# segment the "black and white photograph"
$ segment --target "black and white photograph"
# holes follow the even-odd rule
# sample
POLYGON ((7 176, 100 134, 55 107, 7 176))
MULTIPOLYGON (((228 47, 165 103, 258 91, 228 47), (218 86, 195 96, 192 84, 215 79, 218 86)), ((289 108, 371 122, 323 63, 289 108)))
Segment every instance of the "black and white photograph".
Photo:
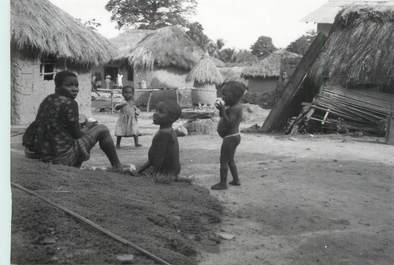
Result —
POLYGON ((7 55, 2 67, 7 104, 0 106, 6 113, 8 148, 2 163, 9 164, 3 193, 10 203, 3 202, 6 222, 2 263, 20 265, 64 264, 209 265, 394 265, 394 0, 72 0, 6 0, 10 9, 2 11, 7 25, 2 53, 7 55))

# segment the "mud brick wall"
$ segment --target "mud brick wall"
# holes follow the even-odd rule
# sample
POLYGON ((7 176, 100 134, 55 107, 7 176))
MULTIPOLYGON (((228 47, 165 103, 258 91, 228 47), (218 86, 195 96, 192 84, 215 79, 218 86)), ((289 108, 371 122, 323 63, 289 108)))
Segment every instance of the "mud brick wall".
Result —
MULTIPOLYGON (((11 123, 14 125, 26 125, 32 122, 35 118, 40 104, 46 96, 54 92, 55 87, 54 80, 44 80, 43 76, 40 73, 40 60, 38 59, 24 58, 17 53, 14 52, 11 57, 11 123)), ((76 101, 79 103, 80 112, 88 116, 91 116, 91 89, 90 72, 80 73, 79 74, 77 69, 67 69, 77 73, 79 82, 80 91, 76 101)), ((57 66, 56 70, 60 71, 64 69, 57 66)))

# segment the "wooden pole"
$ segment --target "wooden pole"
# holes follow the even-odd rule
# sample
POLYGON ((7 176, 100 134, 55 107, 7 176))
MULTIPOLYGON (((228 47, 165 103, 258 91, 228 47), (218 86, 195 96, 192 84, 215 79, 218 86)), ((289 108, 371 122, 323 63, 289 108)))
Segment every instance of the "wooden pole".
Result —
POLYGON ((148 99, 147 104, 147 112, 151 111, 150 110, 150 103, 152 95, 152 90, 151 92, 150 90, 148 99))
POLYGON ((139 246, 108 230, 94 222, 65 207, 49 200, 33 191, 26 188, 17 183, 11 182, 11 186, 27 193, 42 200, 56 208, 61 210, 80 221, 86 224, 100 232, 117 241, 121 243, 129 246, 135 249, 144 255, 152 259, 160 264, 167 265, 171 265, 170 263, 155 255, 139 246))
POLYGON ((390 145, 394 145, 394 114, 392 111, 391 114, 388 119, 387 129, 386 138, 386 143, 390 145))
POLYGON ((111 88, 110 98, 111 100, 111 113, 112 115, 114 110, 113 107, 113 89, 111 88))
POLYGON ((325 34, 319 33, 304 56, 286 85, 281 97, 275 106, 271 111, 265 121, 262 127, 261 131, 266 133, 276 131, 283 127, 287 119, 291 112, 291 108, 293 104, 293 100, 299 92, 306 77, 312 65, 320 53, 325 43, 326 39, 325 34))

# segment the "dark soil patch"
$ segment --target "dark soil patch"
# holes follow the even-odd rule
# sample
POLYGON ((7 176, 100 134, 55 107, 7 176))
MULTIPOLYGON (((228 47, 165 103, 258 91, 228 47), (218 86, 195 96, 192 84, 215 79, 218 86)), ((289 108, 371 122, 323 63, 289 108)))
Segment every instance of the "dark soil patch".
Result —
MULTIPOLYGON (((184 183, 173 183, 169 185, 154 184, 150 178, 134 177, 99 171, 85 171, 67 167, 46 164, 24 158, 16 154, 12 158, 12 181, 31 189, 53 201, 64 206, 93 221, 130 241, 135 243, 173 264, 197 264, 199 250, 205 248, 206 241, 211 244, 216 224, 220 222, 222 208, 218 201, 210 196, 207 189, 184 183)), ((130 249, 95 231, 39 200, 13 188, 12 253, 12 262, 20 264, 75 263, 88 263, 93 264, 116 263, 116 255, 129 253, 136 254, 130 249), (56 241, 49 244, 43 244, 42 239, 49 239, 56 241)), ((138 257, 136 264, 154 264, 146 259, 138 257)))

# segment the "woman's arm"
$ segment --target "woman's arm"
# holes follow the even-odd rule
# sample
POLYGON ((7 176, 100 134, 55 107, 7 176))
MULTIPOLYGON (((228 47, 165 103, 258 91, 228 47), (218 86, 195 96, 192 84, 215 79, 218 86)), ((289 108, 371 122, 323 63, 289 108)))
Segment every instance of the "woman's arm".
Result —
POLYGON ((66 104, 64 109, 65 113, 65 120, 66 118, 65 124, 68 131, 74 139, 77 139, 83 136, 83 133, 80 128, 79 119, 79 113, 77 101, 73 100, 70 103, 66 104))

